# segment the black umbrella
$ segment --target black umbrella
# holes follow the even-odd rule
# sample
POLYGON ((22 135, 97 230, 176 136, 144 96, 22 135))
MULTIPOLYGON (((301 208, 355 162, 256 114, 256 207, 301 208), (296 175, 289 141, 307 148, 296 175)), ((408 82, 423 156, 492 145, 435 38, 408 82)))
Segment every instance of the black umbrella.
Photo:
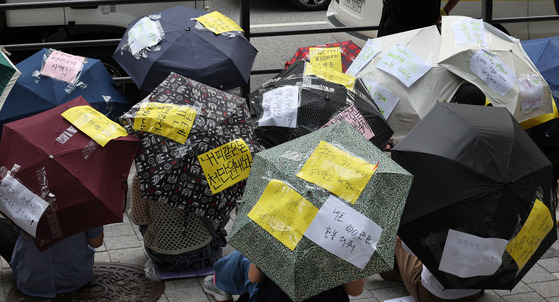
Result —
POLYGON ((392 151, 392 158, 403 167, 415 176, 401 220, 399 236, 422 261, 445 288, 479 288, 512 289, 557 238, 555 227, 556 195, 553 182, 553 168, 549 161, 505 108, 476 106, 472 105, 438 103, 416 127, 392 151), (449 257, 448 252, 463 243, 468 243, 449 257), (448 270, 449 259, 454 268, 448 270))
POLYGON ((131 22, 113 57, 127 73, 141 91, 151 91, 168 76, 171 71, 219 89, 229 89, 242 86, 247 83, 257 51, 241 32, 233 31, 220 34, 216 34, 199 23, 196 18, 206 15, 206 11, 179 5, 147 16, 141 17, 131 22))
POLYGON ((250 170, 252 159, 251 153, 258 152, 262 148, 256 143, 246 103, 243 98, 214 88, 172 72, 147 98, 135 105, 121 117, 121 121, 130 133, 141 139, 142 144, 135 158, 141 188, 144 198, 162 202, 191 211, 212 221, 221 222, 226 218, 244 192, 244 184, 250 170), (175 120, 165 128, 158 125, 166 123, 165 117, 171 114, 174 110, 180 118, 175 120), (146 117, 150 111, 156 113, 153 127, 146 126, 150 122, 146 117), (167 131, 175 128, 182 129, 178 132, 167 131), (190 127, 180 127, 189 123, 190 127))
POLYGON ((258 140, 264 147, 269 148, 310 133, 344 118, 368 139, 379 148, 384 148, 393 133, 380 111, 372 99, 362 81, 357 80, 352 91, 341 84, 334 83, 316 76, 305 75, 304 70, 306 62, 302 61, 295 61, 288 69, 284 70, 249 95, 250 108, 256 136, 258 140), (289 94, 281 89, 294 89, 298 101, 292 103, 291 107, 286 105, 285 97, 276 97, 269 102, 265 99, 270 99, 266 94, 273 93, 284 95, 289 94), (271 117, 284 122, 273 122, 264 120, 271 117))

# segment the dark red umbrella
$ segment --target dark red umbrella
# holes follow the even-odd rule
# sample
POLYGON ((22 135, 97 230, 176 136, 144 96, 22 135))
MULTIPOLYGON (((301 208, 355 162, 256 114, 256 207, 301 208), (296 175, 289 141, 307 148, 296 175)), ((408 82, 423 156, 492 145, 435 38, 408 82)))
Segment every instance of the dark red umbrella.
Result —
POLYGON ((39 220, 35 240, 41 250, 69 236, 93 227, 122 221, 127 188, 127 179, 134 156, 141 143, 138 139, 124 132, 125 136, 112 139, 103 147, 60 115, 73 106, 90 106, 82 96, 71 101, 39 114, 13 122, 4 125, 0 146, 0 167, 5 167, 9 170, 16 164, 21 167, 12 175, 35 193, 51 203, 39 220))
POLYGON ((346 71, 352 63, 355 58, 362 49, 357 45, 351 41, 345 41, 343 42, 339 42, 321 45, 312 46, 304 47, 298 49, 295 54, 289 61, 285 63, 285 69, 286 69, 297 60, 304 60, 309 61, 309 56, 310 48, 319 48, 340 47, 342 52, 341 54, 342 62, 342 73, 346 71))

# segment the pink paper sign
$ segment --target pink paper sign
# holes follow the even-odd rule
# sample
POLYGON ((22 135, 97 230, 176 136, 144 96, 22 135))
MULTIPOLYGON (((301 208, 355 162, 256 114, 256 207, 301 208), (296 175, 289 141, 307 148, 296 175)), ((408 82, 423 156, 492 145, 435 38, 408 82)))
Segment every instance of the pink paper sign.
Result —
POLYGON ((375 136, 373 131, 363 116, 356 107, 352 105, 337 115, 333 118, 327 123, 320 128, 322 128, 335 123, 343 119, 344 119, 348 122, 357 130, 368 140, 375 136))
POLYGON ((49 56, 46 60, 42 70, 41 75, 47 76, 53 78, 69 83, 73 83, 76 79, 79 72, 82 70, 85 57, 77 56, 69 54, 60 51, 54 50, 49 56))

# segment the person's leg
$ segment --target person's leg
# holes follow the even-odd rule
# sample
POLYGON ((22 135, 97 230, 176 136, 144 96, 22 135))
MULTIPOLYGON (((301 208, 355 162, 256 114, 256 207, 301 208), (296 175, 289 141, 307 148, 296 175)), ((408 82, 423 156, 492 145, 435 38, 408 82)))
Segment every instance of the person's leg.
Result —
POLYGON ((248 273, 251 262, 238 251, 234 251, 218 261, 214 264, 215 276, 215 283, 218 288, 235 295, 241 295, 247 293, 252 296, 252 294, 257 290, 257 284, 251 282, 248 278, 248 273))
POLYGON ((16 230, 13 224, 6 219, 0 217, 0 253, 3 258, 9 263, 11 260, 13 250, 19 234, 16 230))
POLYGON ((416 257, 408 253, 403 247, 401 240, 398 238, 396 242, 395 253, 396 261, 398 264, 399 271, 404 285, 410 294, 417 302, 422 301, 428 301, 426 300, 421 300, 419 296, 419 287, 421 283, 421 274, 423 267, 422 262, 416 257))

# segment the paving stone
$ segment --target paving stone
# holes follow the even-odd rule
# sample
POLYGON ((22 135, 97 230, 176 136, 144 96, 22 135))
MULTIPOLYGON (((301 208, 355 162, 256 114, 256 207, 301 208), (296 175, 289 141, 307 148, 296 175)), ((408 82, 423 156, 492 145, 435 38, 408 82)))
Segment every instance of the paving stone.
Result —
MULTIPOLYGON (((540 282, 536 283, 526 284, 530 287, 537 293, 543 297, 558 297, 559 295, 559 279, 554 281, 540 282)), ((532 302, 536 302, 534 301, 529 301, 532 302)))

